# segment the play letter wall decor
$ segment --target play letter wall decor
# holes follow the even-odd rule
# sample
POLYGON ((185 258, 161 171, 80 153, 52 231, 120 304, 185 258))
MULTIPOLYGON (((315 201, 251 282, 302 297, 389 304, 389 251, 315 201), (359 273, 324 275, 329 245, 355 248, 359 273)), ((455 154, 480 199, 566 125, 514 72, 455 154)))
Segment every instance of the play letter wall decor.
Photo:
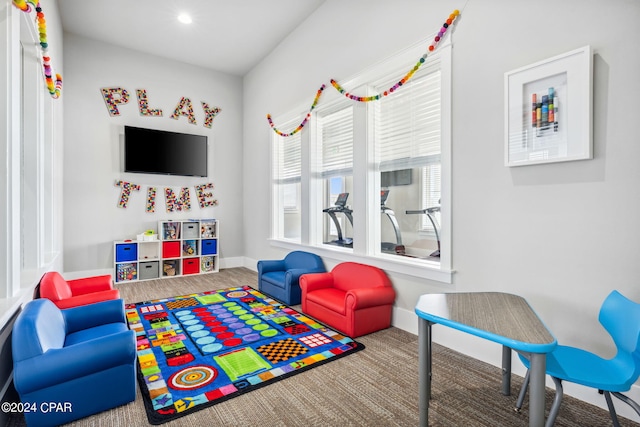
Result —
MULTIPOLYGON (((121 115, 120 108, 123 105, 128 104, 130 97, 129 92, 125 89, 121 87, 114 87, 110 88, 101 88, 101 93, 106 105, 109 115, 113 117, 121 115)), ((197 125, 197 122, 192 102, 189 97, 182 97, 177 103, 170 118, 177 120, 184 115, 190 124, 197 125)), ((147 93, 145 89, 136 89, 136 94, 138 101, 138 109, 141 116, 154 117, 159 117, 163 116, 163 110, 159 108, 150 108, 147 93)), ((207 128, 211 128, 216 115, 221 112, 221 108, 217 107, 211 108, 208 103, 201 101, 201 105, 204 116, 204 121, 203 126, 207 128)))

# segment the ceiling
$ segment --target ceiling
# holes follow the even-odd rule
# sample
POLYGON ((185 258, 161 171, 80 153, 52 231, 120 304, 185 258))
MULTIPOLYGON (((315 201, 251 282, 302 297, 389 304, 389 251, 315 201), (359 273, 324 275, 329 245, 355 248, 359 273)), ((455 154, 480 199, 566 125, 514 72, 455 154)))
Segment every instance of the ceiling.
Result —
POLYGON ((320 6, 325 0, 109 0, 102 1, 73 0, 58 0, 63 28, 67 32, 143 52, 235 75, 243 76, 266 56, 289 34, 320 6), (191 24, 182 24, 176 17, 181 13, 187 13, 194 19, 191 24))

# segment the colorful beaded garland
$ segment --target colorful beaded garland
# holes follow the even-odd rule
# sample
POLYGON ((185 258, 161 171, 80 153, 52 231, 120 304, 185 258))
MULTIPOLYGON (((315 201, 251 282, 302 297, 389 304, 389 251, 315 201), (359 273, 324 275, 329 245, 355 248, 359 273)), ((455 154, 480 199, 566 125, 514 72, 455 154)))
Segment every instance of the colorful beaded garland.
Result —
MULTIPOLYGON (((387 90, 381 93, 375 95, 363 97, 354 95, 348 92, 342 87, 338 83, 336 80, 332 79, 330 81, 333 87, 339 92, 349 99, 360 102, 366 102, 375 101, 389 95, 397 90, 409 80, 413 77, 414 73, 423 65, 427 58, 428 53, 425 53, 410 71, 394 85, 387 90)), ((434 40, 428 48, 428 52, 433 52, 443 37, 449 27, 459 15, 460 11, 456 9, 449 16, 438 33, 434 38, 434 40)))
MULTIPOLYGON (((350 93, 340 86, 336 80, 332 79, 330 81, 333 87, 348 98, 360 102, 366 102, 375 101, 389 95, 397 90, 409 80, 413 77, 414 73, 423 65, 427 58, 428 53, 425 53, 410 71, 394 85, 387 90, 381 93, 375 95, 364 97, 357 96, 350 93)), ((282 132, 275 127, 270 114, 267 114, 268 121, 272 129, 279 135, 285 137, 291 136, 299 132, 306 124, 311 117, 311 113, 316 106, 321 94, 325 87, 324 83, 319 90, 309 111, 301 123, 292 131, 288 133, 282 132)), ((448 29, 460 14, 459 10, 455 9, 450 15, 428 48, 430 53, 434 51, 448 29)))
POLYGON ((311 106, 309 111, 301 123, 292 131, 288 133, 282 132, 276 128, 273 122, 270 114, 267 114, 267 118, 270 125, 273 130, 279 135, 284 137, 288 137, 293 135, 299 132, 306 124, 310 118, 312 112, 316 106, 320 97, 326 86, 323 83, 317 92, 317 93, 311 106))
POLYGON ((46 86, 51 96, 55 99, 60 97, 62 86, 62 78, 60 74, 55 74, 55 83, 53 77, 54 74, 51 65, 51 60, 48 54, 48 46, 46 26, 46 20, 39 1, 37 2, 33 0, 13 0, 13 3, 17 8, 26 13, 30 13, 32 9, 32 4, 36 12, 36 17, 40 43, 42 54, 42 61, 46 86))

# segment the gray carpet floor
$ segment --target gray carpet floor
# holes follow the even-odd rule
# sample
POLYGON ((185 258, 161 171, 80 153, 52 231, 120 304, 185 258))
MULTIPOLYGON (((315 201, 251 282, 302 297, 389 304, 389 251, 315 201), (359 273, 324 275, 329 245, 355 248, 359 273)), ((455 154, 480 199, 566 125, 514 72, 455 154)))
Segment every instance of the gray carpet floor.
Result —
MULTIPOLYGON (((366 346, 364 350, 178 419, 163 425, 186 427, 221 426, 418 426, 418 336, 393 327, 356 339, 366 346)), ((433 348, 433 399, 430 406, 430 426, 528 426, 528 404, 518 414, 513 409, 523 378, 513 375, 511 396, 501 395, 501 369, 435 344, 433 348)), ((117 285, 125 302, 129 303, 243 285, 257 287, 257 273, 245 268, 233 268, 212 274, 121 284, 117 285)), ((126 405, 68 424, 75 427, 132 427, 148 425, 142 398, 138 389, 136 400, 126 405)), ((599 427, 612 425, 608 412, 566 395, 555 425, 561 427, 599 427)), ((26 425, 23 417, 15 416, 9 419, 8 427, 22 427, 26 425)), ((553 397, 553 390, 547 389, 547 411, 553 397)), ((634 422, 621 418, 622 426, 640 426, 634 422)))

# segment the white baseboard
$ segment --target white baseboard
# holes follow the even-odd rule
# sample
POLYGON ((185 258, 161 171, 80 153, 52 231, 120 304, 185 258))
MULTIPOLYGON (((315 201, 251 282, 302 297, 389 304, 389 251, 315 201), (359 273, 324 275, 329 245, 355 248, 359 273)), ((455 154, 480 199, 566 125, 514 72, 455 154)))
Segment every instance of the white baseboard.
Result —
MULTIPOLYGON (((502 364, 502 346, 498 344, 475 336, 440 325, 433 325, 433 342, 447 347, 468 356, 500 368, 502 364)), ((597 390, 567 382, 563 383, 564 394, 568 395, 608 411, 605 399, 597 390)), ((412 311, 401 308, 394 307, 392 321, 392 325, 415 335, 418 335, 418 316, 412 311)), ((638 414, 629 406, 614 398, 614 402, 618 416, 638 422, 638 414)), ((526 370, 517 356, 516 352, 512 352, 512 373, 525 377, 526 370)), ((637 402, 640 402, 640 386, 636 383, 625 395, 637 402)), ((547 388, 556 389, 553 381, 547 376, 546 381, 547 388)), ((517 394, 520 390, 512 390, 512 394, 517 394)))
POLYGON ((243 267, 247 268, 253 271, 257 272, 257 262, 259 261, 251 258, 244 257, 244 262, 243 267))
POLYGON ((226 258, 221 258, 219 262, 221 263, 219 265, 220 269, 231 268, 244 267, 244 257, 230 257, 226 258))

